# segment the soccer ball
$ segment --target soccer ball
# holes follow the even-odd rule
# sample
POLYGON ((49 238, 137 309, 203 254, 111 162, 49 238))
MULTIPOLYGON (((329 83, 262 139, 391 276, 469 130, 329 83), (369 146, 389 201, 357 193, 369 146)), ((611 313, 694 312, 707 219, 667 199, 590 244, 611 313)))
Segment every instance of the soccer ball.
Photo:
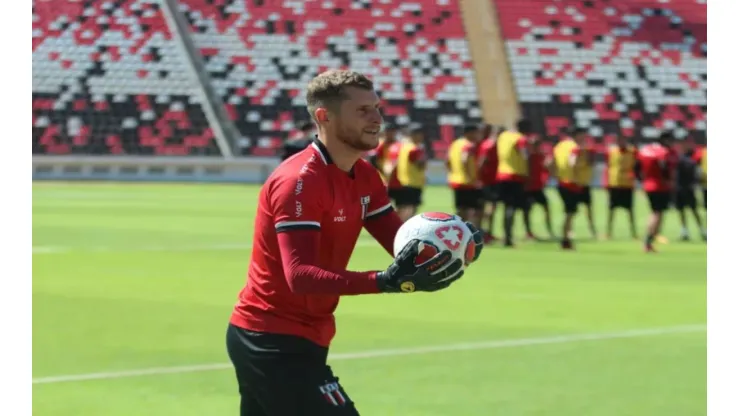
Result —
POLYGON ((416 239, 420 241, 419 253, 415 260, 417 265, 425 262, 443 250, 451 251, 453 259, 461 259, 464 268, 472 262, 475 252, 475 244, 472 233, 460 216, 438 212, 425 212, 411 218, 402 225, 394 239, 394 253, 396 257, 409 241, 416 239))

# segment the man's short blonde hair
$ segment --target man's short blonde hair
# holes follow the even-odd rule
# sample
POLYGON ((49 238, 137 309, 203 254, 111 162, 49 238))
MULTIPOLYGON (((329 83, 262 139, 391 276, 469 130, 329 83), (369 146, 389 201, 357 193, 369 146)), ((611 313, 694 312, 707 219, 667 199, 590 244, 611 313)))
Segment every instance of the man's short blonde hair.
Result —
POLYGON ((326 108, 335 113, 338 111, 342 101, 347 98, 345 88, 352 87, 367 90, 374 90, 374 83, 364 75, 356 71, 340 70, 330 70, 320 74, 310 81, 307 88, 306 96, 307 108, 311 118, 315 120, 315 112, 317 108, 326 108))

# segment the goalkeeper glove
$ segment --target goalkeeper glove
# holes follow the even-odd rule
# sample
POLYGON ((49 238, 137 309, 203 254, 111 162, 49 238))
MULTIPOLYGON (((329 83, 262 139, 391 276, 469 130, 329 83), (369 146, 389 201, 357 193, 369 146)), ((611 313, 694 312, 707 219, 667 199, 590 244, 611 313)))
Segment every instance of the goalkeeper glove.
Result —
POLYGON ((475 245, 475 251, 471 262, 470 263, 474 262, 479 258, 484 245, 483 233, 474 225, 470 222, 465 222, 471 232, 473 237, 473 241, 475 245))
POLYGON ((460 259, 453 260, 450 250, 445 250, 420 263, 417 259, 421 251, 425 248, 425 244, 419 240, 412 240, 404 247, 386 271, 378 272, 376 276, 378 286, 380 291, 393 293, 402 292, 408 293, 418 291, 434 292, 448 287, 453 282, 463 276, 462 263, 460 259))

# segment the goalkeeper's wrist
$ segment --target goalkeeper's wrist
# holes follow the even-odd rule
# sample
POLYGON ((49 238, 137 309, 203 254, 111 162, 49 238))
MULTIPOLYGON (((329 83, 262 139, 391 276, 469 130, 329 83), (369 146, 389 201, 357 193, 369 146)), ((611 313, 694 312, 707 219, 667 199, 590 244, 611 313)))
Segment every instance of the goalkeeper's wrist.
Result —
POLYGON ((394 287, 389 284, 390 280, 389 274, 385 271, 379 271, 375 273, 375 279, 379 294, 380 293, 391 293, 398 292, 398 290, 395 290, 394 287))
POLYGON ((388 277, 386 273, 382 271, 377 271, 374 275, 375 280, 378 290, 379 293, 384 293, 387 289, 387 285, 388 277))

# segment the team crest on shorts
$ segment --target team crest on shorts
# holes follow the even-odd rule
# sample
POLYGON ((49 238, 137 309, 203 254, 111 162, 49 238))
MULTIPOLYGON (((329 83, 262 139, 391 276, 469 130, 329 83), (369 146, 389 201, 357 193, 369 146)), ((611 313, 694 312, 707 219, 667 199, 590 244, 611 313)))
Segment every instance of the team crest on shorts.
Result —
POLYGON ((335 406, 342 406, 346 404, 346 399, 342 393, 339 386, 338 382, 334 381, 318 387, 319 389, 324 396, 325 399, 331 404, 335 406))

